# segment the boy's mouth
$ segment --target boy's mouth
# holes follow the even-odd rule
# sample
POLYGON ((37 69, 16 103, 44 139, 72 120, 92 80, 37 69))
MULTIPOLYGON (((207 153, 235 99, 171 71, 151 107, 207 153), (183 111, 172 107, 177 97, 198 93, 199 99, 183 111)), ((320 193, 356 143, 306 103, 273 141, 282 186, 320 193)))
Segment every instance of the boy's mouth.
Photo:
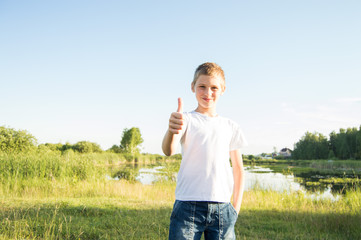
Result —
POLYGON ((210 98, 203 98, 204 101, 209 102, 213 99, 210 98))

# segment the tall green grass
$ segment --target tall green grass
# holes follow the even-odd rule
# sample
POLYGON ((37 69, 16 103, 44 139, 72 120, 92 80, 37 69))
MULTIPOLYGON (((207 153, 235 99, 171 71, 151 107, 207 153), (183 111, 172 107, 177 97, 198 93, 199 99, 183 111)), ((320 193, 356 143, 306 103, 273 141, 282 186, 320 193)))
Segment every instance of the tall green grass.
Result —
MULTIPOLYGON (((96 182, 80 181, 73 185, 59 185, 53 195, 45 196, 42 189, 34 187, 32 196, 24 193, 22 197, 4 196, 0 198, 0 239, 167 239, 169 220, 174 199, 174 184, 162 184, 149 186, 123 181, 100 181, 96 182)), ((304 196, 300 193, 280 193, 271 191, 253 190, 245 192, 241 211, 236 226, 237 239, 358 239, 361 233, 361 191, 348 192, 340 201, 322 200, 313 200, 304 196)))
POLYGON ((40 153, 34 152, 25 154, 21 153, 17 154, 0 154, 0 183, 1 185, 0 192, 4 195, 10 194, 19 196, 25 192, 30 192, 35 188, 43 189, 42 192, 47 192, 51 195, 54 191, 54 185, 60 185, 73 184, 80 181, 95 181, 93 180, 104 178, 106 169, 102 166, 105 162, 94 157, 95 155, 89 154, 83 155, 70 152, 63 154, 59 152, 50 152, 40 153))
MULTIPOLYGON (((66 154, 54 153, 20 155, 0 155, 0 239, 167 239, 169 220, 174 200, 175 183, 169 182, 162 182, 152 186, 148 186, 135 182, 109 180, 105 178, 105 165, 125 162, 116 155, 107 155, 108 159, 104 159, 105 155, 97 154, 81 155, 70 152, 66 154)), ((349 191, 338 201, 323 199, 318 200, 309 198, 300 192, 284 193, 256 189, 245 192, 241 210, 236 226, 237 239, 358 239, 361 235, 361 190, 356 188, 349 191)))
POLYGON ((66 154, 62 155, 56 152, 50 152, 46 154, 29 153, 27 154, 0 154, 0 176, 1 180, 9 180, 12 182, 38 178, 50 180, 64 178, 77 178, 82 180, 99 175, 102 172, 96 166, 96 161, 95 161, 87 156, 83 156, 79 154, 73 154, 70 156, 66 154))

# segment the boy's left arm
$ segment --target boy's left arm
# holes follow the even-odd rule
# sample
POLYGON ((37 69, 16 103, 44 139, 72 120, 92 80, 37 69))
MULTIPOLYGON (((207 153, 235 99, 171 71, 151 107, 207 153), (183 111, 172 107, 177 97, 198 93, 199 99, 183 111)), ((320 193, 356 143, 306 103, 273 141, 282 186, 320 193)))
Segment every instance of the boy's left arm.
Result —
POLYGON ((233 193, 233 205, 238 214, 239 213, 241 206, 244 188, 244 173, 242 156, 240 150, 232 150, 234 151, 230 151, 230 155, 233 169, 234 186, 233 193))

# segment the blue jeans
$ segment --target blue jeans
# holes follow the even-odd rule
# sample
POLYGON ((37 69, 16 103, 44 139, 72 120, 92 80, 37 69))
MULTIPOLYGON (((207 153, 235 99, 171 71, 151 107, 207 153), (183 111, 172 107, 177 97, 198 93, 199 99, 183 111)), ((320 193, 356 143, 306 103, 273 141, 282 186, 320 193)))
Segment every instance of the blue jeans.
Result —
POLYGON ((200 239, 204 231, 205 240, 214 239, 234 240, 235 236, 234 227, 238 216, 236 211, 230 203, 205 202, 193 201, 182 201, 176 200, 174 204, 171 219, 169 233, 169 240, 194 239, 200 239))

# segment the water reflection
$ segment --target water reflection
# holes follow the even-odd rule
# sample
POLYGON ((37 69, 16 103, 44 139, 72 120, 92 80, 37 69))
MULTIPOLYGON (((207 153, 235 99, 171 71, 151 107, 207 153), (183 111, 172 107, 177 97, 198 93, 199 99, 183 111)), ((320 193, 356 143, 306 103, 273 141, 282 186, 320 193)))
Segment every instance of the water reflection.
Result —
POLYGON ((269 168, 260 167, 256 166, 246 166, 245 169, 245 191, 255 189, 270 190, 280 192, 300 192, 304 193, 306 197, 319 200, 322 199, 330 199, 336 201, 340 198, 340 195, 332 193, 332 189, 331 186, 326 187, 323 191, 314 191, 310 194, 304 186, 298 182, 299 178, 296 177, 292 174, 278 173, 274 172, 269 168))
MULTIPOLYGON (((351 185, 344 181, 340 176, 347 180, 351 178, 345 178, 345 174, 341 174, 335 171, 332 176, 331 171, 324 172, 310 168, 276 164, 278 165, 258 166, 245 166, 245 190, 256 189, 269 190, 281 192, 307 192, 309 197, 316 199, 325 198, 337 200, 337 194, 345 192, 345 189, 355 186, 355 182, 351 182, 351 185), (336 177, 340 182, 330 182, 331 176, 336 177)), ((117 180, 121 179, 125 179, 129 181, 138 181, 144 184, 148 185, 164 181, 176 181, 176 176, 179 169, 179 162, 164 163, 149 165, 137 165, 129 164, 114 168, 110 168, 110 173, 108 178, 117 180)), ((359 180, 358 175, 353 174, 354 179, 359 180)))
POLYGON ((142 184, 149 185, 153 184, 155 182, 160 181, 165 178, 163 177, 161 173, 162 173, 160 170, 164 169, 164 166, 157 166, 151 169, 143 168, 139 169, 139 174, 136 179, 138 181, 142 183, 142 184))
POLYGON ((252 167, 247 165, 245 168, 245 179, 246 177, 245 186, 245 190, 254 189, 270 190, 282 192, 287 191, 287 192, 292 191, 297 191, 301 190, 300 184, 295 181, 295 177, 292 175, 285 175, 281 173, 276 173, 272 170, 268 168, 260 167, 256 166, 252 167))

